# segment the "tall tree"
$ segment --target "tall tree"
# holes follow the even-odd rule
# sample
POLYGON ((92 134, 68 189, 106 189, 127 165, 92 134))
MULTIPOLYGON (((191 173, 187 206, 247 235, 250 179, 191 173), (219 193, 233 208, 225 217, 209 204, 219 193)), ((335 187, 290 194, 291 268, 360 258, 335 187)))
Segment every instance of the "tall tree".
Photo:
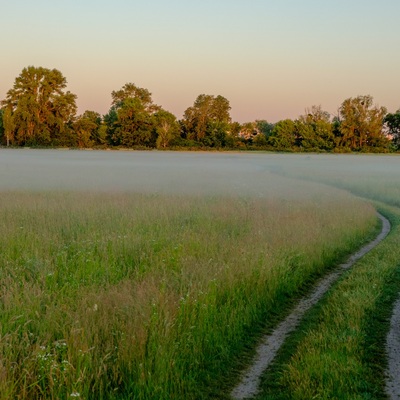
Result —
POLYGON ((295 121, 288 119, 277 122, 276 124, 275 124, 271 134, 268 140, 269 144, 278 150, 293 150, 296 143, 297 136, 296 129, 295 121))
POLYGON ((346 99, 342 104, 339 110, 339 130, 341 134, 338 141, 338 145, 342 147, 347 147, 352 150, 375 151, 379 151, 387 149, 389 144, 389 140, 385 135, 383 129, 384 118, 387 112, 385 107, 380 107, 373 104, 373 98, 369 95, 346 99))
POLYGON ((139 146, 156 147, 156 135, 154 129, 154 120, 153 115, 162 108, 154 104, 150 92, 146 89, 138 87, 132 83, 126 83, 120 90, 112 92, 112 104, 109 113, 104 117, 104 121, 107 127, 107 135, 109 143, 113 145, 130 147, 139 146))
POLYGON ((113 91, 111 95, 112 97, 112 106, 114 106, 118 109, 122 106, 125 100, 130 99, 136 99, 140 101, 145 111, 152 114, 160 109, 159 105, 154 104, 152 99, 151 94, 147 89, 139 87, 132 83, 126 83, 121 89, 117 91, 113 91))
POLYGON ((330 114, 322 109, 321 106, 313 106, 310 108, 306 109, 305 114, 299 117, 300 118, 296 121, 297 137, 297 146, 306 150, 325 150, 327 151, 332 150, 335 144, 334 140, 333 127, 330 114))
POLYGON ((74 122, 73 127, 74 131, 76 135, 77 147, 92 147, 96 145, 104 145, 106 141, 103 130, 101 129, 102 125, 102 120, 100 115, 96 112, 86 110, 82 115, 78 116, 74 122))
POLYGON ((156 144, 157 148, 165 149, 172 144, 174 140, 178 138, 180 133, 180 127, 177 121, 175 116, 171 113, 167 111, 161 109, 154 114, 154 125, 156 133, 156 144))
POLYGON ((2 121, 4 136, 6 140, 6 143, 7 147, 14 142, 13 137, 14 132, 15 128, 14 120, 11 109, 10 107, 5 107, 2 111, 2 121))
POLYGON ((153 134, 154 128, 152 115, 147 111, 145 106, 138 98, 129 98, 124 100, 121 106, 117 110, 117 118, 114 138, 118 141, 120 145, 127 147, 144 146, 151 147, 155 147, 155 138, 153 134))
POLYGON ((15 140, 17 145, 32 144, 39 144, 43 145, 56 144, 63 142, 63 135, 67 132, 76 112, 76 96, 68 91, 64 91, 67 83, 61 72, 55 69, 50 70, 46 68, 29 66, 23 69, 21 73, 16 79, 13 88, 8 91, 6 98, 1 104, 11 110, 14 123, 14 134, 15 140))
POLYGON ((230 112, 231 107, 228 100, 224 97, 220 95, 216 96, 201 94, 196 99, 193 106, 186 109, 182 123, 185 136, 189 139, 197 141, 205 145, 210 146, 217 144, 212 142, 215 137, 216 122, 218 125, 218 137, 217 141, 221 143, 221 135, 225 136, 229 134, 229 125, 231 121, 230 112))
POLYGON ((387 114, 384 120, 388 129, 388 134, 391 135, 393 143, 396 147, 398 150, 400 147, 400 109, 395 112, 396 113, 391 113, 387 114))

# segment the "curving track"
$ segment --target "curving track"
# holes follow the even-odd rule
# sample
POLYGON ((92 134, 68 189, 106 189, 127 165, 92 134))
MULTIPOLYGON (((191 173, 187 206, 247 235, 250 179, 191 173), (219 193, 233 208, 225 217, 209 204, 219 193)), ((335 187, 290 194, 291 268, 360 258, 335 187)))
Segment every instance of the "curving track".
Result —
MULTIPOLYGON (((261 376, 273 360, 286 338, 299 324, 305 313, 318 302, 345 270, 349 269, 357 261, 381 242, 387 236, 391 229, 390 223, 385 217, 378 213, 378 217, 382 222, 382 229, 378 236, 372 241, 350 256, 346 262, 340 265, 319 282, 310 295, 300 300, 296 307, 292 311, 274 330, 271 334, 265 336, 257 349, 255 358, 250 366, 243 374, 240 383, 235 387, 231 393, 232 399, 246 399, 254 397, 258 393, 260 380, 261 376)), ((400 330, 398 330, 397 338, 398 342, 394 343, 396 349, 400 349, 400 330)), ((400 372, 400 363, 398 362, 396 366, 395 373, 400 372)), ((397 325, 400 320, 400 301, 399 306, 397 325)), ((398 399, 399 397, 392 397, 392 399, 398 399)), ((397 378, 400 379, 400 373, 397 378)))

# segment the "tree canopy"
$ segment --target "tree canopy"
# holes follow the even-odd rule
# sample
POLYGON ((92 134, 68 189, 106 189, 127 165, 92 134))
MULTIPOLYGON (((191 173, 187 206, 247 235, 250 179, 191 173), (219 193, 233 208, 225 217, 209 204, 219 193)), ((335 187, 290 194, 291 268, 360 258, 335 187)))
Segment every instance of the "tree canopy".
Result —
POLYGON ((393 142, 397 149, 399 149, 400 147, 400 109, 394 113, 390 113, 386 115, 384 122, 385 122, 388 129, 388 133, 392 138, 393 142))
POLYGON ((225 141, 225 137, 229 134, 229 125, 231 121, 230 112, 231 108, 228 100, 224 97, 220 95, 217 96, 201 94, 196 99, 193 105, 185 110, 182 122, 184 133, 187 139, 199 142, 209 147, 217 146, 225 141))
POLYGON ((76 113, 76 95, 64 90, 66 86, 66 81, 61 72, 55 69, 51 70, 46 68, 31 66, 23 69, 21 73, 16 79, 13 88, 8 91, 6 98, 1 104, 11 115, 13 128, 8 138, 18 145, 40 145, 65 144, 65 137, 69 136, 67 131, 76 113))
POLYGON ((385 135, 383 129, 383 123, 387 111, 385 107, 380 107, 373 104, 373 98, 369 95, 346 99, 342 104, 339 110, 339 128, 341 135, 338 141, 338 145, 342 147, 348 147, 352 150, 362 150, 364 149, 371 150, 375 149, 380 150, 388 149, 389 141, 385 135))
POLYGON ((24 68, 0 104, 0 144, 10 146, 62 146, 83 148, 98 147, 152 148, 165 149, 173 148, 262 149, 280 151, 382 152, 400 150, 400 110, 388 114, 386 108, 375 105, 371 96, 367 95, 345 99, 339 108, 337 116, 332 116, 320 106, 312 106, 296 119, 286 119, 273 123, 260 119, 242 124, 231 120, 229 100, 221 95, 199 94, 193 104, 185 110, 181 119, 154 103, 150 91, 130 82, 111 92, 110 112, 102 116, 94 111, 87 111, 77 116, 76 96, 66 89, 67 79, 56 69, 29 66, 24 68))

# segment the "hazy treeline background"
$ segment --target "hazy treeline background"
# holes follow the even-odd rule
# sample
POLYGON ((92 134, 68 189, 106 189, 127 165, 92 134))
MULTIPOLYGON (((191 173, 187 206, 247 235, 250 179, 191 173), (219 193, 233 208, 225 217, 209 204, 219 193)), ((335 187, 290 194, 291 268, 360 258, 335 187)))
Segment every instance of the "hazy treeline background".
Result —
POLYGON ((24 69, 16 79, 13 87, 8 91, 5 99, 1 101, 0 118, 0 144, 9 146, 101 148, 112 147, 141 148, 242 149, 259 149, 285 151, 352 152, 383 152, 398 151, 400 147, 400 109, 394 113, 388 113, 385 107, 375 105, 371 96, 366 95, 345 99, 334 117, 319 106, 312 106, 295 120, 285 119, 273 124, 265 120, 258 120, 242 124, 232 121, 230 114, 231 107, 228 99, 222 96, 200 94, 191 106, 187 108, 181 120, 160 106, 153 103, 151 92, 130 82, 112 93, 112 102, 109 112, 103 116, 94 111, 88 110, 77 116, 76 95, 66 90, 66 79, 59 70, 31 66, 24 69))

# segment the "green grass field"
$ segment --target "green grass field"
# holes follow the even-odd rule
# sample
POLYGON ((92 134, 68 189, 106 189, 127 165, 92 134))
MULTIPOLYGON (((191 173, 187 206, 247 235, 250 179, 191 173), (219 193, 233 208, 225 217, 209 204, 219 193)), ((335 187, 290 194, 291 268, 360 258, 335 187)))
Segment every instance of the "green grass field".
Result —
POLYGON ((194 155, 154 154, 63 153, 26 151, 3 153, 0 202, 0 399, 178 399, 227 399, 243 366, 250 362, 257 340, 276 325, 319 278, 376 234, 379 227, 376 207, 391 220, 393 229, 387 239, 352 268, 307 315, 300 328, 289 338, 271 369, 265 374, 259 399, 383 399, 385 357, 383 346, 393 302, 399 290, 399 199, 400 176, 397 157, 255 154, 194 155), (130 192, 123 192, 125 179, 129 182, 130 192), (25 163, 32 163, 32 173, 28 173, 25 163), (64 191, 55 190, 65 181, 64 191), (158 182, 159 193, 151 188, 158 182), (165 176, 159 173, 167 165, 165 176))
POLYGON ((316 184, 286 180, 296 196, 279 195, 276 191, 270 197, 142 195, 138 194, 73 192, 1 192, 0 269, 0 399, 64 399, 75 397, 86 399, 194 399, 224 397, 242 357, 266 326, 272 326, 288 306, 314 281, 346 254, 359 247, 376 229, 377 220, 372 205, 341 190, 321 188, 316 184))
MULTIPOLYGON (((302 170, 298 169, 284 172, 284 176, 296 176, 343 188, 355 194, 371 199, 376 208, 391 221, 392 230, 387 239, 363 258, 336 284, 319 305, 310 311, 301 325, 282 348, 278 357, 273 366, 264 374, 261 392, 257 399, 380 399, 386 399, 384 379, 387 362, 385 351, 385 344, 393 304, 400 292, 400 217, 399 198, 400 176, 396 168, 379 173, 348 171, 339 177, 334 175, 328 167, 321 166, 316 173, 307 167, 302 170)), ((390 162, 398 162, 398 158, 389 158, 390 162)), ((377 158, 371 157, 370 162, 375 162, 377 158)))

